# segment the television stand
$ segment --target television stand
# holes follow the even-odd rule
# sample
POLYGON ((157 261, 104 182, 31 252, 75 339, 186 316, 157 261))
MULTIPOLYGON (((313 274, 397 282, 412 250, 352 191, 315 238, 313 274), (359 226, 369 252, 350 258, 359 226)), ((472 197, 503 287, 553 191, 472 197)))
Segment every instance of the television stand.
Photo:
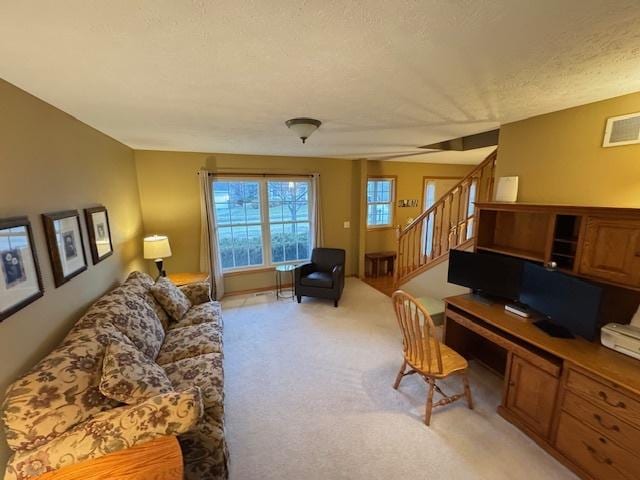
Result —
POLYGON ((472 293, 468 294, 468 296, 472 301, 485 305, 489 306, 494 304, 495 302, 491 300, 491 298, 479 291, 473 291, 472 293))
POLYGON ((567 329, 561 326, 557 325, 550 321, 544 319, 533 322, 533 325, 548 334, 552 337, 557 338, 572 339, 576 337, 567 329))
POLYGON ((579 337, 571 340, 551 337, 529 322, 525 322, 504 310, 504 303, 497 299, 489 306, 476 302, 473 296, 467 294, 444 299, 446 305, 443 338, 445 344, 467 358, 475 358, 490 366, 494 371, 503 372, 502 397, 497 413, 521 430, 583 479, 640 478, 640 462, 637 455, 637 435, 640 429, 640 361, 611 350, 595 342, 589 342, 579 337), (632 432, 636 437, 626 436, 626 432, 632 432))

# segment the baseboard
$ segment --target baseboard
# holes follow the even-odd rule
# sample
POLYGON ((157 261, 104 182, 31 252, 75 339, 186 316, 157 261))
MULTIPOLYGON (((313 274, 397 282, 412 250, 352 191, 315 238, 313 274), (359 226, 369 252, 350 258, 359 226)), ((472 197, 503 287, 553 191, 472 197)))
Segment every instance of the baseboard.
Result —
MULTIPOLYGON (((263 287, 252 289, 241 290, 230 292, 225 292, 225 296, 233 296, 244 295, 254 293, 258 293, 266 291, 277 290, 276 284, 271 286, 263 287)), ((347 278, 359 278, 357 274, 352 274, 344 276, 347 278)), ((283 284, 281 288, 292 288, 292 284, 283 284)))
MULTIPOLYGON (((253 289, 241 290, 225 293, 225 297, 232 296, 244 295, 254 293, 258 293, 268 291, 275 291, 277 288, 276 284, 271 286, 263 287, 253 289)), ((292 284, 283 284, 281 288, 292 288, 292 284)))

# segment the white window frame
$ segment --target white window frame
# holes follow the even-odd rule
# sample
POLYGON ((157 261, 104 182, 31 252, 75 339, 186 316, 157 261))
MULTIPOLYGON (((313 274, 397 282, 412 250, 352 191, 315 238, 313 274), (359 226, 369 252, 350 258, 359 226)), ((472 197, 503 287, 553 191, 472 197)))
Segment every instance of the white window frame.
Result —
POLYGON ((368 230, 385 229, 392 227, 395 219, 395 204, 396 182, 396 177, 371 176, 367 176, 367 183, 364 194, 365 194, 366 206, 366 224, 368 230), (390 198, 389 202, 369 202, 368 193, 368 183, 371 181, 389 181, 391 186, 390 191, 390 198), (389 223, 385 224, 369 224, 369 216, 368 214, 370 205, 389 205, 389 209, 390 213, 389 218, 389 223))
MULTIPOLYGON (((223 274, 242 272, 260 271, 266 268, 274 268, 280 265, 304 263, 310 260, 311 251, 314 246, 315 229, 313 217, 313 213, 316 197, 311 178, 304 176, 231 176, 214 176, 210 178, 209 187, 212 193, 212 208, 215 213, 215 200, 213 192, 213 183, 217 181, 222 182, 257 182, 259 186, 260 210, 261 222, 244 225, 261 225, 263 255, 262 256, 263 262, 259 265, 243 266, 223 269, 223 274), (269 216, 269 208, 268 181, 293 182, 308 182, 308 216, 310 245, 309 258, 278 262, 273 262, 272 258, 270 224, 306 223, 302 222, 279 221, 271 222, 269 216)), ((215 220, 216 233, 220 227, 215 220)))

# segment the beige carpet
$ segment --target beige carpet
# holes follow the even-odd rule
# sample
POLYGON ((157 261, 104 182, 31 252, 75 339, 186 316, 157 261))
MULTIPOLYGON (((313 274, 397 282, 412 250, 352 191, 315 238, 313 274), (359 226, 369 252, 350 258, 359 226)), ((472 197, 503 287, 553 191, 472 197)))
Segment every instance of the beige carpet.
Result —
MULTIPOLYGON (((227 433, 230 451, 232 480, 269 479, 494 479, 572 479, 576 477, 495 412, 501 393, 501 379, 478 364, 472 364, 471 384, 477 408, 471 412, 462 401, 434 411, 431 429, 422 423, 425 395, 425 383, 415 376, 406 377, 397 392, 391 386, 401 362, 401 345, 389 298, 356 279, 348 279, 341 305, 336 310, 330 301, 304 299, 301 305, 291 301, 276 301, 273 295, 230 297, 223 302, 225 321, 225 376, 227 433)), ((462 388, 453 378, 443 389, 450 392, 462 388)))

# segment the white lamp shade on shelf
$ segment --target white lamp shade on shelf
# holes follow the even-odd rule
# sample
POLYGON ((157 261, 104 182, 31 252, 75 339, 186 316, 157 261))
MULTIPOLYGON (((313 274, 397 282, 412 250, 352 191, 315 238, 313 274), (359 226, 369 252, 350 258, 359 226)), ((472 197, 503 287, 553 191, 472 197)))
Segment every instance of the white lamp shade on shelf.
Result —
POLYGON ((144 259, 159 259, 171 257, 172 253, 168 237, 159 235, 155 235, 144 238, 144 259))

